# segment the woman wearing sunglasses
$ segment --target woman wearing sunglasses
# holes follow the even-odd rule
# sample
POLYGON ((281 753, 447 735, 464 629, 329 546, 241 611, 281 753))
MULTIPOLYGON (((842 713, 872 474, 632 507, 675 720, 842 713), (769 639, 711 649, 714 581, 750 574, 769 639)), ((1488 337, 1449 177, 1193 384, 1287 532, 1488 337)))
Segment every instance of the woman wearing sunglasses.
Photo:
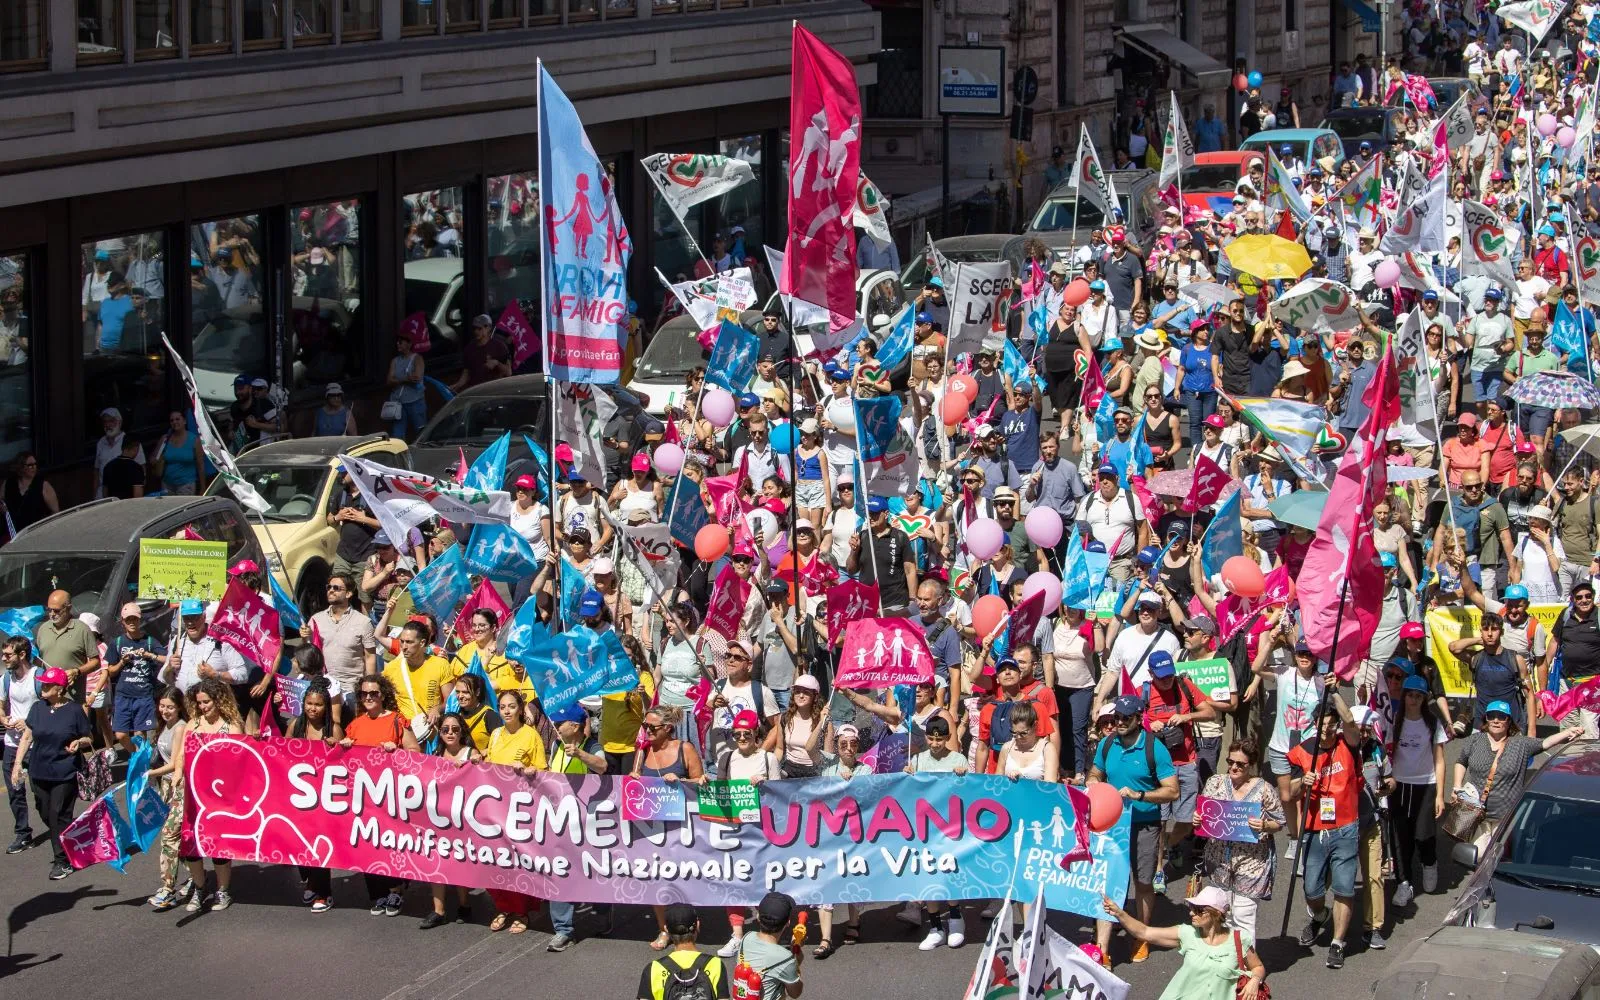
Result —
MULTIPOLYGON (((685 714, 681 709, 657 705, 644 714, 642 728, 648 741, 636 751, 631 773, 633 777, 659 778, 669 783, 684 782, 702 784, 706 781, 701 757, 690 743, 676 736, 677 724, 685 714)), ((658 952, 667 948, 670 938, 666 923, 666 907, 652 906, 659 931, 649 947, 658 952)))
POLYGON ((1261 752, 1256 740, 1248 738, 1233 743, 1225 759, 1225 772, 1212 775, 1201 794, 1209 799, 1254 803, 1260 806, 1259 815, 1250 819, 1247 826, 1259 837, 1256 844, 1210 838, 1205 843, 1204 859, 1210 883, 1229 894, 1228 923, 1253 940, 1259 901, 1270 899, 1275 877, 1275 846, 1272 834, 1284 826, 1284 814, 1277 790, 1255 773, 1261 752))
MULTIPOLYGON (((459 766, 483 759, 471 741, 468 722, 459 712, 446 712, 441 715, 437 728, 438 739, 434 754, 459 766)), ((451 886, 435 882, 431 886, 432 910, 420 923, 420 929, 430 930, 448 923, 450 919, 446 915, 446 900, 451 886)), ((471 912, 466 887, 455 886, 457 900, 456 919, 462 923, 471 923, 471 912)))
MULTIPOLYGON (((367 674, 360 678, 356 688, 356 699, 360 712, 346 724, 339 745, 347 749, 354 746, 373 747, 389 752, 401 749, 417 752, 419 747, 410 727, 399 713, 394 685, 382 674, 367 674)), ((371 903, 370 913, 374 915, 399 916, 403 903, 398 889, 402 881, 386 875, 364 873, 363 877, 371 903)))

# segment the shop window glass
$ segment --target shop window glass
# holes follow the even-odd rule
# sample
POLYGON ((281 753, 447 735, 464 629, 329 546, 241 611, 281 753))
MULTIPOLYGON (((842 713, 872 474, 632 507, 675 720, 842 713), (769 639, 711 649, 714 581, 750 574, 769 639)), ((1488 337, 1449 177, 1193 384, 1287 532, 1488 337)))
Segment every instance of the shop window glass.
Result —
POLYGON ((46 54, 47 36, 45 24, 46 0, 10 0, 0 4, 0 70, 23 68, 13 64, 25 64, 44 59, 46 54))
POLYGON ((488 257, 486 301, 490 314, 497 318, 508 302, 516 298, 525 316, 537 328, 539 322, 540 262, 539 234, 535 222, 537 206, 537 177, 532 171, 489 178, 486 226, 486 242, 488 257))
POLYGON ((265 47, 282 40, 282 29, 280 0, 239 0, 243 9, 243 39, 246 47, 265 47))
POLYGON ((294 0, 292 30, 295 46, 323 43, 331 40, 334 22, 333 0, 294 0))
MULTIPOLYGON (((187 265, 190 287, 190 321, 191 363, 201 400, 212 410, 224 409, 236 401, 234 382, 240 376, 274 382, 275 368, 267 309, 267 279, 261 218, 253 214, 199 223, 190 227, 187 265)), ((236 427, 231 442, 235 449, 258 436, 236 427)))
POLYGON ((18 254, 0 257, 0 468, 7 468, 18 455, 32 446, 30 353, 31 349, 31 325, 28 256, 18 254))
POLYGON ((138 59, 168 58, 177 55, 174 27, 176 0, 135 0, 134 9, 135 52, 138 59))
POLYGON ((489 0, 489 14, 491 25, 507 27, 520 25, 525 0, 489 0))
POLYGON ((403 219, 405 234, 404 317, 421 311, 430 325, 431 348, 425 356, 430 374, 455 364, 462 339, 470 333, 471 316, 466 314, 463 255, 465 242, 462 187, 451 187, 411 193, 403 198, 403 219))
POLYGON ((450 31, 472 30, 481 26, 479 0, 445 0, 446 29, 450 31))
POLYGON ((100 437, 103 411, 114 407, 125 428, 143 433, 165 425, 169 408, 165 355, 160 336, 168 330, 167 241, 165 232, 152 231, 90 241, 82 244, 80 308, 86 429, 92 438, 100 437))
POLYGON ((380 18, 379 7, 381 0, 343 0, 343 13, 342 40, 348 41, 357 36, 375 35, 380 29, 380 18))
POLYGON ((231 46, 233 37, 233 26, 229 0, 190 0, 190 11, 191 51, 216 51, 231 46))
POLYGON ((292 301, 289 328, 293 386, 321 387, 331 382, 347 383, 366 374, 366 352, 363 301, 364 260, 360 235, 360 202, 353 200, 301 206, 291 209, 292 301))
POLYGON ((402 5, 403 28, 414 33, 420 30, 432 30, 438 25, 436 0, 403 0, 402 5))
POLYGON ((120 60, 123 49, 122 37, 121 0, 77 0, 77 14, 78 60, 80 64, 120 60))
POLYGON ((764 263, 761 248, 765 240, 762 218, 763 207, 762 160, 762 136, 758 133, 719 142, 719 152, 723 155, 745 161, 752 169, 755 179, 721 196, 719 209, 721 230, 729 237, 729 251, 734 255, 736 267, 742 265, 746 258, 755 258, 758 263, 764 263), (742 242, 736 228, 743 228, 742 242))

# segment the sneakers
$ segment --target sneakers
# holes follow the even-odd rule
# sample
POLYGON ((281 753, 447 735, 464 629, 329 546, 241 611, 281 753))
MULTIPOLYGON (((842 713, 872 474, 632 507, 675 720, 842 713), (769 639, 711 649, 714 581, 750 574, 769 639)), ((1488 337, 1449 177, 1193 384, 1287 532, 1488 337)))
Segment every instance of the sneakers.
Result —
POLYGON ((70 866, 61 864, 53 864, 49 872, 48 877, 51 881, 56 881, 64 879, 71 875, 73 870, 70 866))
POLYGON ((195 891, 189 895, 185 908, 186 912, 193 913, 200 911, 205 901, 201 892, 195 891))
POLYGON ((1314 946, 1316 941, 1328 920, 1325 914, 1322 918, 1312 917, 1307 923, 1298 938, 1298 942, 1301 947, 1310 948, 1314 946))
POLYGON ((569 949, 575 943, 572 937, 563 932, 557 932, 547 944, 547 952, 559 953, 569 949))
POLYGON ((1435 865, 1427 865, 1423 867, 1423 877, 1422 881, 1424 893, 1431 894, 1436 893, 1438 886, 1438 867, 1436 863, 1435 865))
POLYGON ((726 943, 717 951, 717 955, 723 958, 733 958, 738 954, 742 945, 743 933, 734 933, 726 943))
POLYGON ((399 893, 393 892, 383 899, 383 915, 387 917, 394 917, 400 915, 403 907, 403 900, 399 893))
POLYGON ((1146 961, 1149 957, 1149 946, 1148 942, 1142 940, 1137 942, 1132 950, 1130 961, 1133 963, 1141 963, 1146 961))
POLYGON ((1397 907, 1403 907, 1411 903, 1415 896, 1415 892, 1411 882, 1407 880, 1399 883, 1394 892, 1392 899, 1392 904, 1397 907))
POLYGON ((11 855, 21 853, 29 849, 34 845, 31 837, 19 834, 15 838, 9 845, 6 850, 6 854, 11 855))
POLYGON ((225 910, 231 906, 232 901, 230 890, 218 889, 208 900, 213 910, 225 910))
POLYGON ((381 916, 385 914, 388 897, 386 896, 373 901, 369 910, 370 915, 381 916))
POLYGON ((1299 838, 1288 839, 1284 853, 1285 860, 1292 861, 1296 859, 1298 854, 1299 838))
POLYGON ((330 910, 332 907, 331 899, 326 897, 320 897, 313 899, 310 908, 313 913, 321 913, 330 910))
POLYGON ((986 907, 982 910, 980 915, 983 919, 992 920, 999 915, 1001 900, 991 900, 986 907))
POLYGON ((961 948, 965 942, 964 918, 957 912, 946 918, 946 945, 951 948, 961 948))
POLYGON ((1365 942, 1367 947, 1372 950, 1385 950, 1387 944, 1386 939, 1382 934, 1380 930, 1374 929, 1366 933, 1365 938, 1365 942))
POLYGON ((147 903, 157 912, 169 911, 179 905, 179 898, 176 890, 164 886, 155 894, 148 898, 147 903))
POLYGON ((443 925, 449 922, 448 918, 443 914, 435 911, 430 911, 423 919, 420 924, 420 929, 425 930, 430 930, 443 925))
POLYGON ((1164 865, 1158 865, 1153 878, 1153 889, 1156 894, 1165 894, 1167 890, 1167 879, 1164 865))
POLYGON ((1329 945, 1325 964, 1328 969, 1341 969, 1344 964, 1344 943, 1340 941, 1334 941, 1329 945))
POLYGON ((923 925, 923 909, 920 902, 913 900, 906 903, 896 914, 896 919, 914 929, 923 925))
POLYGON ((946 937, 945 932, 940 923, 936 921, 930 927, 927 934, 919 946, 919 951, 934 951, 945 943, 946 937))
POLYGON ((309 904, 314 901, 317 897, 315 892, 308 888, 303 890, 302 895, 302 904, 309 904))

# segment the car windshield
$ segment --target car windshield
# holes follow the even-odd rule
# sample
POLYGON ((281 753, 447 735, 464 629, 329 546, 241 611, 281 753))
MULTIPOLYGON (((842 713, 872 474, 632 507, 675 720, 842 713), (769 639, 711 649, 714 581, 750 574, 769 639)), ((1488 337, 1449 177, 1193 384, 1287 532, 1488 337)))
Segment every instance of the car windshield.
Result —
MULTIPOLYGON (((1076 227, 1087 240, 1088 230, 1106 223, 1104 214, 1095 202, 1088 198, 1079 199, 1076 195, 1068 194, 1053 197, 1043 204, 1036 215, 1030 228, 1037 231, 1071 231, 1076 227), (1076 217, 1074 211, 1076 205, 1076 217)), ((1127 194, 1119 189, 1117 197, 1124 219, 1128 218, 1129 212, 1127 194)))
MULTIPOLYGON (((250 484, 269 506, 262 516, 272 522, 296 522, 308 520, 319 513, 318 506, 331 472, 330 465, 281 465, 266 463, 253 464, 247 455, 238 461, 241 477, 250 484)), ((208 493, 214 495, 230 495, 226 482, 219 476, 214 479, 208 493)))
POLYGON ((1324 121, 1322 126, 1329 129, 1342 138, 1359 138, 1364 136, 1383 135, 1385 116, 1378 114, 1372 115, 1342 115, 1330 117, 1324 121))
POLYGON ((507 431, 536 426, 543 402, 535 398, 495 397, 465 401, 458 406, 448 407, 433 426, 425 430, 416 443, 418 447, 480 443, 487 445, 507 431))
POLYGON ((426 315, 431 320, 442 298, 449 289, 449 284, 414 278, 409 278, 404 281, 405 315, 411 315, 420 312, 426 315))
POLYGON ((1227 163, 1225 164, 1207 164, 1191 166, 1182 172, 1180 187, 1186 193, 1202 193, 1232 191, 1241 176, 1239 164, 1227 163))
POLYGON ((1495 871, 1550 888, 1576 886, 1583 890, 1600 888, 1600 844, 1593 832, 1600 827, 1600 803, 1579 801, 1530 792, 1521 799, 1511 821, 1512 828, 1495 871))
POLYGON ((692 322, 687 324, 674 323, 658 332, 638 359, 635 377, 652 381, 669 381, 679 384, 695 366, 704 366, 709 361, 709 352, 701 347, 695 336, 692 322))
POLYGON ((50 591, 59 589, 69 592, 78 611, 98 608, 104 588, 115 572, 123 554, 115 552, 78 552, 70 553, 15 551, 9 548, 0 548, 0 607, 11 608, 43 604, 50 591))
MULTIPOLYGON (((996 249, 990 250, 966 250, 940 251, 949 263, 981 263, 994 262, 1000 260, 1000 251, 996 249)), ((928 267, 926 254, 919 254, 906 273, 907 277, 902 283, 907 287, 920 287, 926 285, 928 278, 928 267)))

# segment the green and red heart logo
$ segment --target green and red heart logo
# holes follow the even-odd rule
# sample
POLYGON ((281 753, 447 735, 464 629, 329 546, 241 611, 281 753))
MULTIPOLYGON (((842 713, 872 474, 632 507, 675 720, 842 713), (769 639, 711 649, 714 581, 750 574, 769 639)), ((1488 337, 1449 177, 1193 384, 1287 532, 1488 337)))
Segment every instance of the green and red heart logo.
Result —
POLYGON ((1484 225, 1473 229, 1471 242, 1475 253, 1481 262, 1492 263, 1500 261, 1506 246, 1506 239, 1500 228, 1484 225))
POLYGON ((1600 273, 1600 246, 1595 239, 1587 237, 1578 241, 1576 258, 1580 281, 1588 281, 1594 279, 1597 273, 1600 273))

